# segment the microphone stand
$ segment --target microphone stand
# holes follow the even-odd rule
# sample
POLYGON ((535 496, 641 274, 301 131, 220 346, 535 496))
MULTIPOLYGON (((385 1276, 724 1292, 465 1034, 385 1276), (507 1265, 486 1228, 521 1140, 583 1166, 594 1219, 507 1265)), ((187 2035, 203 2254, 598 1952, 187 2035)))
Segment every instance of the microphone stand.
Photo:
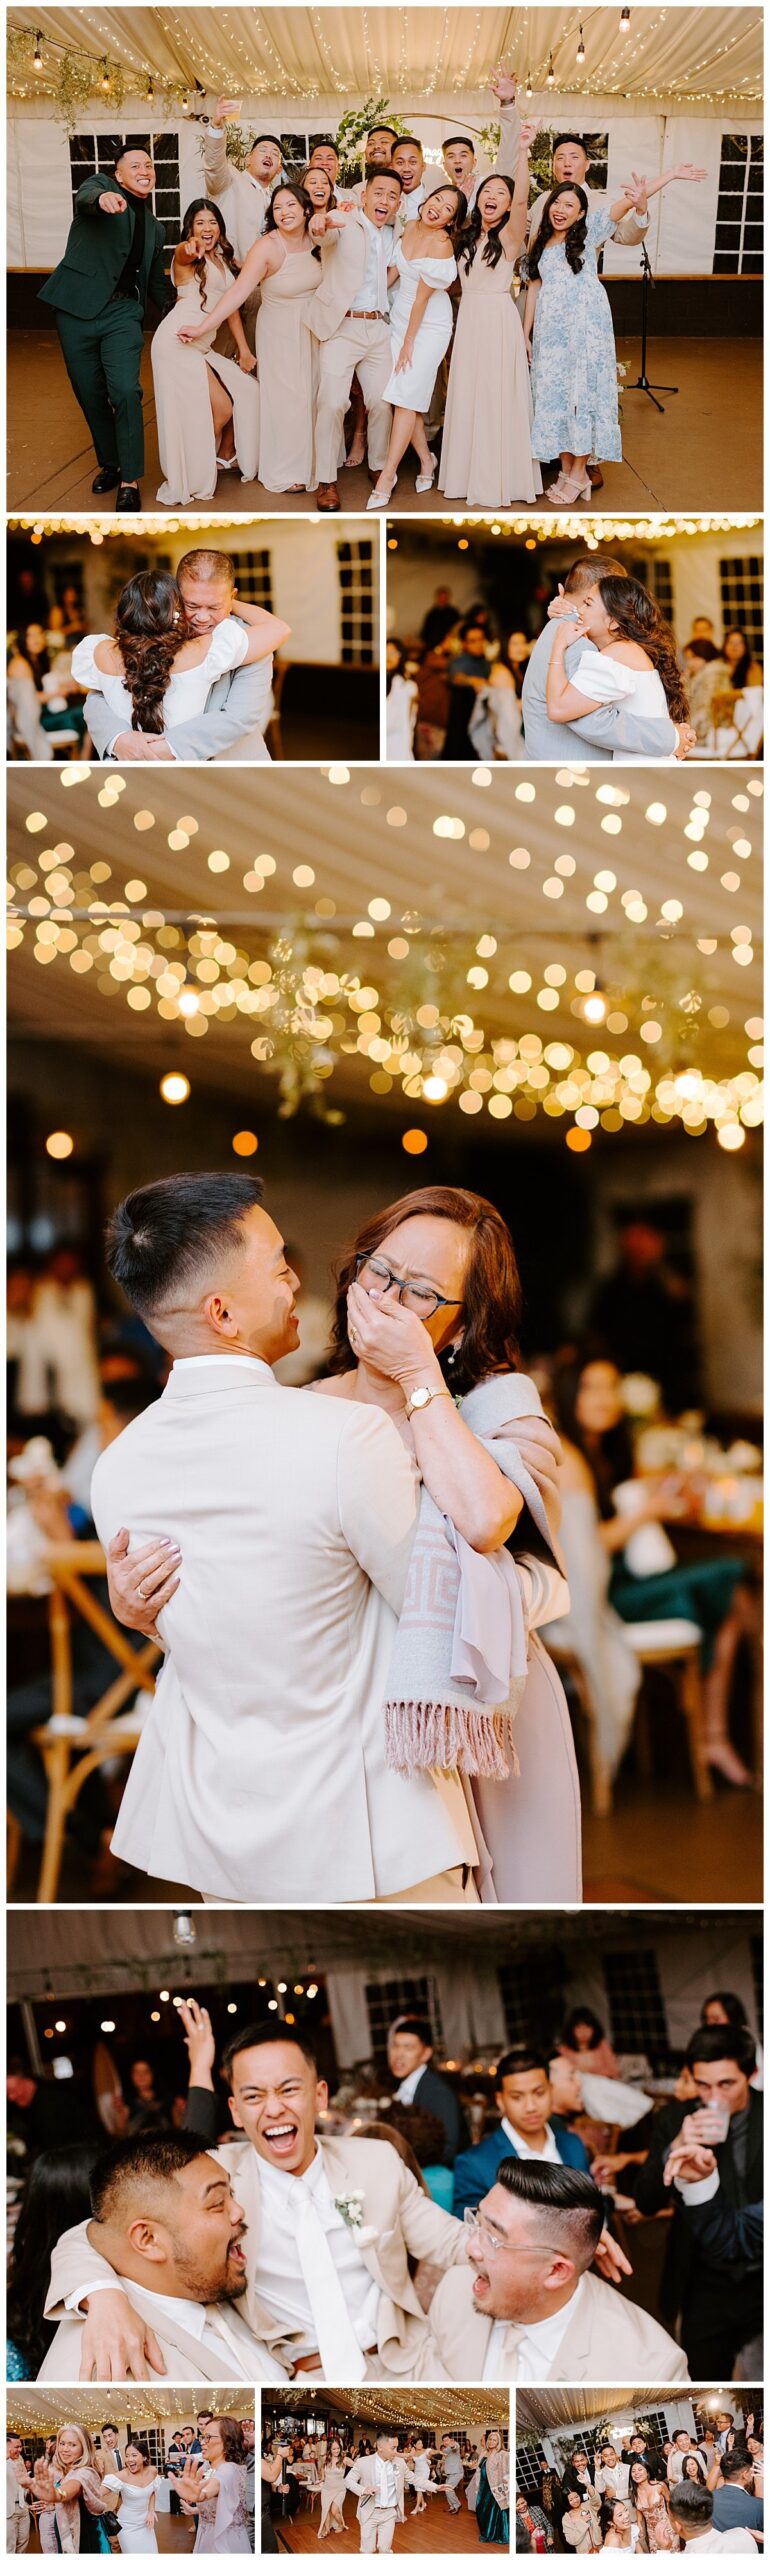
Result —
POLYGON ((642 391, 661 414, 665 414, 661 400, 655 396, 659 392, 670 395, 677 395, 679 386, 650 383, 647 372, 648 288, 653 289, 655 281, 649 259, 645 242, 641 242, 642 271, 641 365, 641 372, 635 383, 625 386, 626 391, 642 391))

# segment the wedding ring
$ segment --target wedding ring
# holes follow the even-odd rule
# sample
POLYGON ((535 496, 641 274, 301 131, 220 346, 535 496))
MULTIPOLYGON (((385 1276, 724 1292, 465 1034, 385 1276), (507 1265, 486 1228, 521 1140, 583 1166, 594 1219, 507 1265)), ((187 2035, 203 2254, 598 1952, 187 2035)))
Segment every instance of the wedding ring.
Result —
POLYGON ((142 1601, 146 1601, 149 1595, 147 1593, 143 1585, 141 1584, 137 1586, 137 1595, 142 1601))

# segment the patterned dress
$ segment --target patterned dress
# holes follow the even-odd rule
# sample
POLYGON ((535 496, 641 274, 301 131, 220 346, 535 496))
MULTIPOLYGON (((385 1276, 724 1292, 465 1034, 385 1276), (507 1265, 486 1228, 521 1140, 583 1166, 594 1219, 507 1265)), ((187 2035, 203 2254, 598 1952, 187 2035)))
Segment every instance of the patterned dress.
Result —
POLYGON ((588 211, 582 269, 575 274, 567 261, 564 241, 551 240, 542 255, 533 336, 531 386, 534 409, 532 452, 539 461, 551 460, 563 452, 617 461, 622 459, 615 344, 610 303, 596 269, 597 253, 616 228, 609 210, 605 206, 588 211))

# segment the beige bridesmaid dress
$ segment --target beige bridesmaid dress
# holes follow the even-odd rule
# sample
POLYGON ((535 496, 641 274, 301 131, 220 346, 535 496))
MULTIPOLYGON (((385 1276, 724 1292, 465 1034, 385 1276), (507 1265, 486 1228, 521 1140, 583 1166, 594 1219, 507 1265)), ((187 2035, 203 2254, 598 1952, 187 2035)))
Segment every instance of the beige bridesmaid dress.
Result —
POLYGON ((533 501, 542 492, 542 473, 531 451, 532 405, 524 333, 511 290, 512 266, 503 254, 494 267, 484 258, 480 242, 470 268, 460 262, 461 298, 449 371, 449 380, 438 487, 446 497, 490 509, 533 501))
POLYGON ((209 390, 209 368, 215 372, 232 401, 236 458, 245 482, 257 479, 260 404, 256 376, 243 373, 233 360, 214 351, 217 330, 216 307, 231 280, 215 263, 206 259, 204 307, 197 278, 193 275, 179 287, 176 305, 161 322, 152 339, 151 353, 160 458, 165 477, 156 495, 161 503, 178 506, 213 498, 218 484, 216 442, 209 390), (179 340, 181 327, 211 317, 205 336, 186 345, 179 340))
POLYGON ((307 490, 315 489, 315 415, 317 384, 317 344, 304 320, 321 279, 321 266, 310 248, 285 253, 279 269, 263 279, 255 339, 260 388, 259 482, 267 491, 282 492, 295 485, 307 490))

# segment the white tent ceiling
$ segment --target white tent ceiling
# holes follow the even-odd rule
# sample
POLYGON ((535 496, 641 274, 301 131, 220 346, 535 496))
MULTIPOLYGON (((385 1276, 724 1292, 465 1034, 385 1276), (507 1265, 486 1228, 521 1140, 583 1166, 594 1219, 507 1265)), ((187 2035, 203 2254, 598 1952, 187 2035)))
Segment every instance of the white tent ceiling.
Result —
MULTIPOLYGON (((24 2436, 42 2436, 72 2422, 96 2431, 107 2422, 139 2428, 161 2424, 172 2432, 193 2419, 200 2396, 200 2386, 184 2389, 164 2381, 150 2387, 134 2384, 129 2389, 99 2384, 98 2399, 94 2391, 68 2386, 66 2390, 22 2386, 9 2392, 7 2412, 8 2426, 16 2426, 24 2436)), ((211 2411, 243 2420, 254 2417, 254 2393, 235 2387, 209 2391, 211 2411)))
MULTIPOLYGON (((127 73, 199 84, 211 96, 223 89, 251 101, 270 99, 290 110, 301 101, 327 107, 384 96, 425 109, 453 96, 483 104, 492 66, 502 58, 532 78, 536 104, 545 109, 550 95, 656 100, 666 103, 740 104, 744 110, 761 103, 762 11, 737 7, 698 8, 632 6, 628 34, 620 33, 620 6, 604 0, 589 8, 432 7, 311 8, 132 8, 8 10, 10 26, 40 28, 44 45, 53 42, 102 58, 107 52, 127 73), (582 23, 586 60, 579 70, 575 54, 582 23), (550 61, 555 75, 552 94, 546 86, 550 61)), ((12 94, 45 95, 45 73, 37 83, 17 64, 12 77, 12 94)))
MULTIPOLYGON (((438 935, 463 973, 485 934, 497 940, 485 989, 467 989, 473 1015, 488 1037, 567 1039, 586 1054, 597 1035, 573 1013, 575 972, 591 964, 611 983, 636 986, 628 1036, 635 1040, 646 993, 664 993, 681 966, 701 990, 703 1021, 716 1005, 729 1019, 704 1035, 710 1075, 731 1075, 746 1066, 746 1024, 761 1008, 761 896, 759 779, 716 768, 641 772, 614 767, 611 785, 596 768, 521 772, 419 768, 394 774, 353 768, 339 787, 332 778, 347 768, 312 770, 228 771, 227 788, 212 766, 176 775, 129 771, 117 803, 99 805, 105 782, 98 766, 15 770, 9 778, 9 856, 21 913, 50 870, 45 848, 55 847, 89 895, 119 900, 139 871, 150 911, 182 922, 206 912, 247 951, 260 958, 279 925, 334 939, 323 965, 352 968, 394 1002, 404 965, 388 955, 388 940, 419 918, 423 950, 438 935), (690 867, 700 841, 684 833, 698 790, 710 796, 706 870, 690 867), (535 1001, 546 968, 557 965, 567 972, 556 1006, 544 1012, 535 1001), (621 899, 641 889, 647 920, 629 927, 621 899), (733 932, 756 936, 750 966, 735 966, 733 932), (258 896, 242 885, 264 855, 274 866, 258 896), (523 965, 533 979, 530 992, 509 993, 508 978, 523 965), (112 876, 96 890, 84 876, 106 856, 112 876), (597 877, 610 883, 603 913, 588 908, 597 877), (669 927, 659 911, 673 897, 683 910, 669 927), (370 902, 387 900, 387 920, 370 921, 370 902), (228 870, 207 868, 211 851, 228 856, 228 870), (311 886, 292 877, 304 865, 314 874, 311 886), (186 820, 198 822, 189 842, 179 842, 186 820)), ((33 958, 34 927, 27 921, 23 943, 10 957, 9 1012, 16 1033, 68 1040, 152 1075, 180 1062, 199 1085, 254 1092, 253 1019, 211 1020, 208 1038, 188 1038, 183 1024, 129 1009, 126 989, 97 969, 79 976, 62 956, 43 968, 33 958)), ((361 1054, 339 1056, 333 1093, 382 1111, 400 1101, 400 1087, 375 1103, 368 1090, 369 1061, 361 1054)))

